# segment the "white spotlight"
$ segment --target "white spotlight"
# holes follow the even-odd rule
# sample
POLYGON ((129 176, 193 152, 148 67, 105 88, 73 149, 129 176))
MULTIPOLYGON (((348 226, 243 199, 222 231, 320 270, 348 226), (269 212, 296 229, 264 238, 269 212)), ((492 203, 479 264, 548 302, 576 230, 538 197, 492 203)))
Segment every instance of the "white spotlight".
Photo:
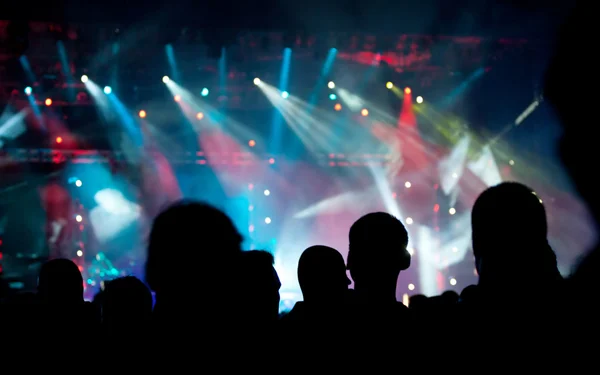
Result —
POLYGON ((450 208, 449 210, 449 214, 452 215, 456 214, 456 209, 454 208, 450 208))
POLYGON ((89 79, 87 75, 82 75, 81 78, 81 82, 84 83, 88 82, 88 78, 89 79))
POLYGON ((406 224, 409 225, 413 224, 413 219, 411 217, 407 217, 406 220, 406 224))
POLYGON ((162 80, 164 84, 165 83, 168 83, 170 80, 171 79, 167 76, 163 76, 162 80))
POLYGON ((262 81, 258 78, 254 78, 253 82, 255 85, 259 85, 261 82, 262 81))
POLYGON ((423 97, 421 96, 417 96, 416 101, 416 102, 420 104, 423 103, 423 97))
POLYGON ((335 88, 335 83, 332 81, 331 80, 328 84, 328 88, 333 89, 335 88))
POLYGON ((271 222, 271 218, 267 217, 265 219, 265 223, 268 224, 272 223, 271 222))
POLYGON ((268 190, 264 190, 264 194, 265 196, 269 196, 270 195, 270 191, 267 189, 268 190))
POLYGON ((411 182, 407 181, 406 183, 405 181, 405 186, 406 188, 410 188, 412 186, 411 182))
POLYGON ((287 99, 289 97, 289 93, 287 91, 283 91, 281 94, 281 96, 283 99, 287 99))

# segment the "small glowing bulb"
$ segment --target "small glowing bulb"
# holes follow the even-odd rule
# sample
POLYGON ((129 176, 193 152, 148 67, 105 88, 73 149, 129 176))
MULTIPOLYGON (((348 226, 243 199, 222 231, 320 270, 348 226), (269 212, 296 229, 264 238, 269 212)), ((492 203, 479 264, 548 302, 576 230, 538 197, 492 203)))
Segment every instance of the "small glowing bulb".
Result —
POLYGON ((422 96, 417 96, 416 101, 416 102, 420 104, 424 102, 422 101, 424 101, 422 96))
POLYGON ((336 111, 340 111, 342 109, 342 105, 340 103, 336 103, 338 104, 335 104, 334 108, 336 111))
POLYGON ((388 89, 392 89, 394 86, 392 82, 387 82, 386 84, 386 88, 388 89))
POLYGON ((52 99, 48 98, 45 100, 45 105, 47 106, 51 106, 52 104, 52 99))
POLYGON ((368 116, 369 112, 367 109, 362 109, 361 114, 364 117, 368 116))
POLYGON ((104 91, 105 94, 108 95, 112 93, 112 88, 109 86, 105 86, 103 91, 104 91))
POLYGON ((270 195, 270 191, 267 189, 268 190, 264 190, 264 194, 265 196, 269 196, 270 195))
POLYGON ((201 92, 201 94, 204 98, 205 97, 209 95, 209 90, 207 88, 203 88, 201 92))
POLYGON ((266 224, 270 224, 271 222, 271 218, 267 217, 266 217, 264 221, 265 221, 266 224))
POLYGON ((405 181, 405 188, 411 188, 412 185, 411 182, 407 181, 406 183, 405 181))
POLYGON ((289 97, 289 93, 287 91, 283 91, 281 94, 281 96, 283 99, 287 99, 289 97))
POLYGON ((80 180, 76 180, 75 184, 77 187, 81 187, 82 185, 82 181, 80 180))
POLYGON ((168 83, 170 80, 171 79, 167 76, 163 76, 162 80, 164 84, 165 83, 168 83))
POLYGON ((83 255, 83 254, 82 250, 77 250, 77 255, 78 257, 82 257, 83 255))
POLYGON ((408 283, 408 289, 412 291, 412 290, 416 289, 415 288, 414 284, 410 283, 409 285, 408 283))
POLYGON ((456 213, 456 209, 454 208, 450 208, 449 210, 449 214, 452 215, 454 215, 456 213))
POLYGON ((81 215, 76 215, 76 216, 75 218, 77 222, 81 222, 83 219, 81 215))
POLYGON ((32 92, 32 88, 28 86, 28 87, 25 88, 24 91, 27 96, 31 95, 32 92))
POLYGON ((331 80, 328 84, 328 88, 330 89, 334 89, 335 87, 335 83, 332 81, 331 80))
POLYGON ((251 147, 255 147, 256 143, 254 140, 250 140, 248 143, 249 146, 251 147))
POLYGON ((63 141, 62 137, 57 137, 56 139, 56 143, 57 143, 59 144, 63 142, 63 141))
POLYGON ((273 158, 271 158, 267 161, 269 161, 269 164, 275 164, 275 159, 273 158))
POLYGON ((413 224, 413 219, 411 217, 407 217, 406 220, 406 224, 410 225, 413 224))
POLYGON ((175 94, 174 99, 176 102, 180 102, 181 101, 181 97, 180 95, 176 95, 175 94))
POLYGON ((513 166, 515 164, 514 160, 509 160, 509 165, 513 166))
POLYGON ((145 118, 146 116, 147 115, 145 110, 140 110, 138 114, 140 118, 145 118))
POLYGON ((453 286, 457 284, 457 280, 454 278, 450 278, 449 282, 451 286, 452 285, 453 286))
POLYGON ((204 118, 204 114, 202 112, 198 112, 196 116, 196 117, 198 120, 202 120, 204 118))
POLYGON ((406 95, 407 93, 407 95, 411 94, 412 90, 408 87, 406 87, 404 91, 406 95))
POLYGON ((262 81, 258 78, 254 78, 253 82, 255 85, 259 85, 261 82, 262 81))
POLYGON ((87 75, 82 75, 81 78, 81 82, 84 83, 88 82, 89 79, 87 75))

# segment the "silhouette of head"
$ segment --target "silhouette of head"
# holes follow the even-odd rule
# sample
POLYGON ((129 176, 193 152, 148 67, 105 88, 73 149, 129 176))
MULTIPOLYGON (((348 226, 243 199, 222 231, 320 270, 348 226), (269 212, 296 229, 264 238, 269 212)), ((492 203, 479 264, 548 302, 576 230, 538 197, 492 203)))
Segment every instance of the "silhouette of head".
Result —
POLYGON ((154 220, 149 238, 148 255, 146 266, 146 280, 151 288, 158 293, 188 293, 190 289, 207 288, 215 291, 231 281, 234 271, 231 266, 241 252, 242 238, 227 215, 213 206, 195 201, 179 201, 160 213, 154 220))
POLYGON ((300 257, 298 267, 298 277, 299 283, 303 296, 305 302, 327 303, 332 302, 340 302, 345 298, 350 282, 346 274, 346 266, 342 255, 336 250, 330 247, 318 245, 307 248, 300 257))
POLYGON ((559 32, 556 44, 555 54, 550 63, 546 75, 544 91, 544 97, 553 107, 563 128, 563 133, 559 143, 559 152, 564 165, 572 178, 579 192, 588 204, 597 222, 600 218, 600 196, 597 192, 597 184, 594 173, 590 173, 591 160, 589 150, 593 150, 597 145, 596 137, 591 134, 589 115, 581 108, 593 108, 595 101, 594 95, 572 95, 583 91, 589 84, 586 79, 589 72, 595 70, 595 64, 592 59, 574 59, 573 56, 581 53, 581 45, 594 45, 594 35, 587 29, 594 24, 593 16, 595 12, 591 5, 578 0, 573 11, 559 32))
POLYGON ((243 312, 247 318, 256 322, 273 322, 278 319, 280 298, 279 291, 281 284, 278 275, 274 267, 274 258, 269 252, 260 250, 243 251, 240 258, 240 285, 243 304, 243 312))
POLYGON ((349 236, 348 268, 355 285, 357 291, 364 290, 370 293, 383 293, 395 299, 395 290, 398 276, 401 271, 407 269, 410 265, 411 257, 406 248, 408 244, 408 234, 403 224, 397 218, 387 213, 377 212, 365 215, 355 222, 350 229, 349 236))
POLYGON ((135 326, 142 326, 149 323, 152 311, 152 296, 150 291, 142 281, 135 277, 131 276, 127 276, 107 282, 103 293, 102 310, 103 321, 111 327, 128 327, 130 329, 135 326))
POLYGON ((502 283, 519 282, 546 274, 556 274, 557 270, 555 254, 547 243, 547 225, 545 209, 540 199, 533 190, 522 184, 511 182, 506 182, 487 189, 477 199, 472 210, 472 235, 473 247, 480 283, 502 283))
POLYGON ((42 301, 49 304, 66 305, 83 304, 83 279, 80 271, 77 265, 70 260, 66 259, 55 259, 49 261, 42 265, 39 276, 38 283, 38 294, 42 301))

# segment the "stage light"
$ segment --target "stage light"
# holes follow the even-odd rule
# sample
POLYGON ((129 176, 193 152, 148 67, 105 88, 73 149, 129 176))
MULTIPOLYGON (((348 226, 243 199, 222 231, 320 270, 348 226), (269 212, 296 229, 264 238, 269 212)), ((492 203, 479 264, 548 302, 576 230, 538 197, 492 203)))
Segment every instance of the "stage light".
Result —
POLYGON ((329 95, 329 99, 332 100, 336 100, 337 98, 337 96, 336 95, 332 93, 332 94, 329 95))
POLYGON ((145 110, 140 110, 138 114, 140 118, 145 118, 146 116, 147 115, 145 110))
POLYGON ((167 76, 163 76, 162 80, 164 84, 165 83, 168 83, 170 80, 171 79, 167 76))
POLYGON ((255 85, 259 85, 261 82, 262 81, 258 78, 254 78, 253 82, 255 85))
POLYGON ((45 101, 45 105, 47 106, 51 106, 53 102, 52 99, 48 98, 45 101))
POLYGON ((412 290, 416 289, 415 288, 414 284, 410 283, 409 285, 408 283, 408 289, 412 291, 412 290))
POLYGON ((386 84, 386 88, 388 89, 392 89, 394 86, 392 82, 387 82, 386 84))
POLYGON ((457 284, 457 280, 454 278, 450 278, 450 282, 449 280, 450 285, 454 286, 455 285, 457 284))
POLYGON ((335 111, 341 111, 342 107, 343 106, 339 103, 336 103, 334 107, 335 111))
POLYGON ((63 141, 62 137, 59 136, 58 138, 57 136, 55 140, 57 144, 61 144, 63 141))
POLYGON ((267 161, 269 161, 269 164, 275 164, 275 159, 273 158, 271 158, 267 161))
POLYGON ((106 95, 108 95, 112 93, 112 88, 109 86, 105 86, 103 90, 106 95))
POLYGON ((367 109, 362 109, 361 111, 361 115, 364 117, 368 116, 369 113, 367 109))
POLYGON ((198 112, 196 116, 196 117, 198 120, 202 120, 204 118, 204 114, 202 112, 198 112))
POLYGON ((81 215, 76 215, 75 218, 77 222, 82 222, 83 219, 81 215))
POLYGON ((409 188, 413 185, 408 181, 406 182, 405 183, 405 188, 409 188))
POLYGON ((335 87, 335 83, 332 81, 331 80, 328 84, 328 88, 330 89, 334 89, 335 87))
POLYGON ((289 97, 289 93, 287 91, 283 91, 281 94, 281 97, 285 99, 287 99, 289 97))
POLYGON ((266 224, 270 224, 271 222, 271 218, 267 217, 266 217, 264 221, 265 221, 266 224))
POLYGON ((270 191, 267 189, 268 190, 264 190, 264 194, 265 196, 269 196, 270 195, 270 191))
POLYGON ((181 100, 181 96, 179 95, 175 95, 174 98, 175 102, 180 102, 181 100))
POLYGON ((509 165, 513 166, 515 164, 514 160, 509 160, 509 165))
POLYGON ((248 143, 249 147, 254 147, 256 144, 257 143, 253 140, 250 140, 248 143))
POLYGON ((89 79, 87 75, 82 75, 81 78, 81 82, 84 83, 88 82, 89 79))
POLYGON ((31 95, 32 91, 32 88, 28 86, 24 89, 24 91, 27 96, 31 95))
POLYGON ((406 224, 410 225, 413 224, 413 219, 411 217, 407 217, 406 220, 406 224))
POLYGON ((82 257, 83 255, 83 254, 82 250, 77 250, 77 255, 78 257, 82 257))
POLYGON ((408 95, 411 94, 412 91, 411 90, 409 87, 406 87, 404 91, 404 93, 408 95))
POLYGON ((209 90, 207 88, 203 88, 201 92, 201 94, 204 98, 205 97, 209 95, 209 90))
POLYGON ((454 215, 456 213, 456 209, 454 208, 450 208, 449 210, 449 214, 452 215, 454 215))
POLYGON ((419 104, 423 103, 424 100, 422 96, 417 96, 416 101, 419 104))
POLYGON ((440 206, 440 205, 436 203, 434 206, 433 210, 435 213, 439 212, 440 206))
POLYGON ((75 185, 78 187, 81 187, 82 185, 82 181, 78 179, 78 180, 75 181, 75 185))

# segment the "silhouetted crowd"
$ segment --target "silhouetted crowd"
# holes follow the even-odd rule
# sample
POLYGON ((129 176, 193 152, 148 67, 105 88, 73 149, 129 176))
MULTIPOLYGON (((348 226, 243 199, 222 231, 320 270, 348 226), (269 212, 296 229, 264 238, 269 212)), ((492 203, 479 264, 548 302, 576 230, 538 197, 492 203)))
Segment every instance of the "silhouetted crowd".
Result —
MULTIPOLYGON (((179 201, 155 217, 149 238, 145 282, 131 276, 110 281, 92 303, 83 301, 83 278, 77 266, 68 259, 54 259, 42 266, 37 293, 14 296, 1 302, 0 318, 3 353, 30 353, 19 366, 36 366, 36 359, 52 353, 64 371, 79 371, 68 366, 76 358, 102 358, 93 365, 97 371, 296 372, 317 371, 383 372, 457 370, 505 371, 504 366, 526 360, 536 371, 546 367, 554 371, 567 354, 587 356, 596 349, 598 305, 595 299, 599 285, 598 250, 594 248, 566 280, 559 273, 555 254, 548 242, 546 213, 542 201, 531 188, 515 182, 506 182, 483 191, 472 208, 472 244, 479 281, 458 294, 450 291, 434 297, 412 296, 408 307, 395 299, 398 275, 411 266, 408 232, 402 222, 388 213, 374 212, 358 218, 349 229, 349 248, 347 260, 335 249, 317 244, 303 251, 296 270, 303 297, 285 316, 279 316, 280 284, 271 253, 258 250, 242 251, 242 237, 226 214, 212 206, 197 201, 179 201), (156 304, 152 301, 151 289, 156 295, 156 304)), ((552 61, 547 77, 545 98, 552 103, 565 128, 559 147, 565 166, 596 220, 600 211, 595 174, 589 170, 589 154, 598 138, 590 137, 579 118, 583 104, 568 91, 578 85, 571 80, 575 67, 577 24, 570 21, 560 36, 556 58, 552 61)))

